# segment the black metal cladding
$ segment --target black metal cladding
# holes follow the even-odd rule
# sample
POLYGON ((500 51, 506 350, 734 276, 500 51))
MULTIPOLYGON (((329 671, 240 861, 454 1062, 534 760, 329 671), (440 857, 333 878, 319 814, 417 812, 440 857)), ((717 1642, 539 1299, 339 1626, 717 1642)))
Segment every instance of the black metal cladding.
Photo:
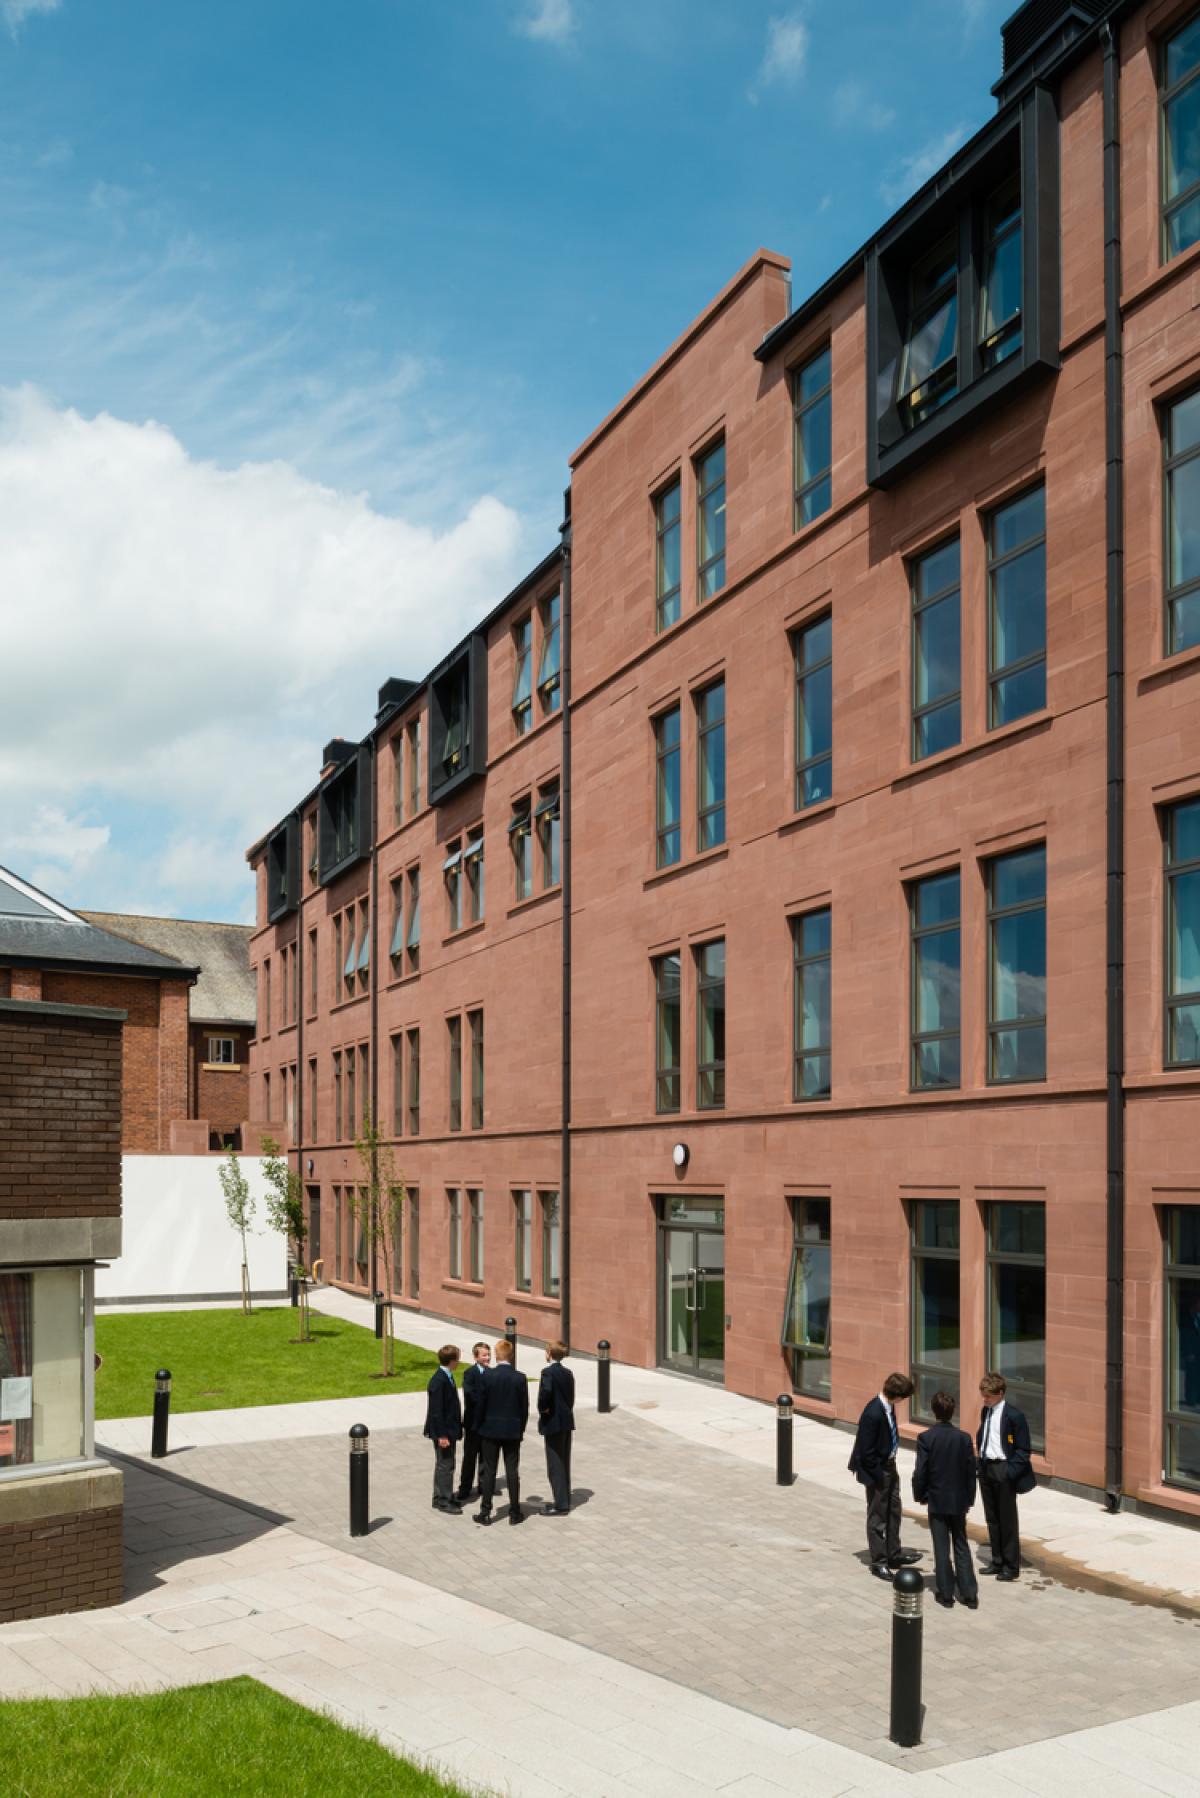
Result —
POLYGON ((339 757, 344 765, 323 783, 318 796, 319 882, 323 887, 356 862, 369 856, 372 845, 372 805, 373 753, 369 741, 358 745, 339 744, 350 755, 339 757))
POLYGON ((430 805, 441 805, 487 770, 487 641, 483 632, 475 632, 448 656, 429 677, 428 794, 430 805))
POLYGON ((378 692, 376 722, 380 722, 388 715, 402 708, 412 696, 419 690, 421 683, 399 677, 391 677, 380 686, 378 692))
POLYGON ((1107 8, 1109 0, 1028 0, 1002 26, 1003 74, 992 90, 1002 105, 1016 95, 1023 83, 1033 80, 1073 42, 1089 29, 1107 8))
POLYGON ((297 908, 300 894, 300 818, 293 812, 268 838, 266 861, 267 895, 267 922, 273 922, 297 908))
POLYGON ((884 488, 1011 389, 1059 367, 1060 303, 1060 255, 1058 237, 1058 122, 1054 96, 1045 88, 1032 88, 1021 103, 954 160, 919 203, 905 209, 866 253, 867 349, 867 478, 871 485, 884 488), (907 427, 898 398, 898 374, 909 322, 911 272, 922 257, 949 236, 957 248, 957 390, 921 421, 907 427), (1021 347, 996 366, 983 366, 979 328, 984 250, 983 212, 989 196, 1012 175, 1019 175, 1022 246, 1021 347))

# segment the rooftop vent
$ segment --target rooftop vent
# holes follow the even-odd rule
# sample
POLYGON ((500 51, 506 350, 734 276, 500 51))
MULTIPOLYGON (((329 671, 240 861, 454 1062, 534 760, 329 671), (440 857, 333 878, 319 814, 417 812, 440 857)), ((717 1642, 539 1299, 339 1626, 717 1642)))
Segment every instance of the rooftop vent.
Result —
POLYGON ((1036 78, 1058 54, 1092 25, 1108 8, 1109 0, 1027 0, 1002 26, 1003 75, 992 90, 1002 106, 1036 78))
POLYGON ((402 707, 412 695, 418 690, 420 683, 398 677, 391 677, 382 684, 378 691, 376 722, 381 721, 385 715, 402 707))
POLYGON ((332 769, 348 761, 357 753, 358 745, 340 737, 335 737, 324 747, 321 766, 322 777, 332 769))

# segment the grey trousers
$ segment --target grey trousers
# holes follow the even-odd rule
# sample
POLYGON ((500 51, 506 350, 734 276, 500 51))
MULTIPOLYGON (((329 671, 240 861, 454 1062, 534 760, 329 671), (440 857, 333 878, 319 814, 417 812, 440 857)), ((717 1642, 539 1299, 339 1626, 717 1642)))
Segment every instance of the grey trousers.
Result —
POLYGON ((900 1553, 901 1499, 899 1476, 893 1461, 888 1467, 882 1486, 866 1488, 867 1514, 867 1539, 872 1564, 884 1565, 895 1564, 900 1553))
POLYGON ((978 1597, 978 1585, 966 1532, 966 1514, 942 1514, 929 1512, 929 1521, 935 1565, 935 1586, 938 1597, 950 1601, 956 1594, 960 1599, 969 1600, 978 1597))
POLYGON ((433 1487, 433 1499, 436 1504, 452 1500, 454 1495, 454 1479, 456 1455, 456 1445, 452 1440, 447 1449, 441 1449, 435 1440, 433 1444, 435 1459, 433 1487))
POLYGON ((571 1482, 570 1469, 572 1433, 568 1431, 549 1435, 544 1438, 548 1479, 551 1487, 553 1503, 558 1510, 569 1510, 571 1497, 571 1482))

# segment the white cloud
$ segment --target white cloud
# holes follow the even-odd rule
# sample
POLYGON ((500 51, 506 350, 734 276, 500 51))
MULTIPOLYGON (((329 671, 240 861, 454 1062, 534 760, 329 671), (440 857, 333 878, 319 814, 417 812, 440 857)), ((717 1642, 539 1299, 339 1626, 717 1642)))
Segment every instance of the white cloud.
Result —
POLYGON ((965 139, 967 128, 963 123, 952 127, 911 154, 900 159, 891 175, 881 183, 881 194, 888 207, 895 207, 917 190, 936 173, 965 139))
POLYGON ((0 590, 5 596, 5 636, 0 668, 0 844, 31 879, 30 862, 59 868, 60 878, 40 882, 72 904, 122 905, 133 891, 165 910, 211 911, 214 892, 228 892, 230 910, 243 904, 243 849, 315 782, 321 745, 333 735, 361 736, 372 721, 376 687, 392 673, 419 679, 520 575, 523 557, 518 516, 491 496, 479 496, 442 530, 374 510, 367 499, 310 481, 285 462, 247 463, 230 471, 192 458, 167 428, 58 409, 35 389, 0 390, 0 590))
POLYGON ((853 80, 847 80, 836 89, 833 98, 834 117, 839 126, 876 131, 886 130, 896 119, 895 109, 887 106, 869 96, 861 83, 853 80))
POLYGON ((525 13, 517 20, 516 29, 520 34, 533 39, 562 45, 568 41, 574 29, 575 23, 572 12, 572 0, 535 0, 531 10, 525 13))
POLYGON ((804 70, 808 45, 808 29, 799 11, 794 11, 784 15, 773 17, 768 22, 766 47, 758 75, 758 84, 765 85, 775 82, 791 83, 798 79, 804 70))
POLYGON ((0 10, 14 38, 19 28, 28 17, 37 14, 51 13, 58 10, 62 0, 0 0, 0 10))

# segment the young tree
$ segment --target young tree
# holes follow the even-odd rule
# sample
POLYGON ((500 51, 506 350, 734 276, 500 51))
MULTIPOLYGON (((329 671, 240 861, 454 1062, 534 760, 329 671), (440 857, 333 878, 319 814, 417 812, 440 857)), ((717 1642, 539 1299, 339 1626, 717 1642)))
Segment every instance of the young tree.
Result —
POLYGON ((255 1202, 248 1183, 240 1168, 237 1153, 231 1147, 225 1164, 219 1168, 219 1177, 223 1189, 227 1213, 231 1226, 240 1234, 242 1249, 241 1283, 243 1313, 248 1316, 252 1310, 246 1241, 247 1233, 252 1227, 255 1202))
POLYGON ((263 1158, 262 1169, 267 1188, 265 1204, 270 1227, 285 1236, 295 1267, 299 1296, 299 1329, 301 1342, 311 1341, 307 1286, 306 1245, 308 1234, 301 1179, 298 1173, 290 1168, 279 1144, 267 1135, 261 1141, 263 1158))
POLYGON ((395 1374, 395 1343, 390 1295, 393 1289, 394 1251, 397 1234, 402 1222, 406 1192, 402 1179, 397 1175, 391 1146, 383 1137, 370 1111, 366 1110, 354 1142, 365 1180, 354 1192, 351 1208, 356 1224, 367 1235, 383 1268, 385 1299, 383 1316, 382 1369, 385 1378, 395 1374))

